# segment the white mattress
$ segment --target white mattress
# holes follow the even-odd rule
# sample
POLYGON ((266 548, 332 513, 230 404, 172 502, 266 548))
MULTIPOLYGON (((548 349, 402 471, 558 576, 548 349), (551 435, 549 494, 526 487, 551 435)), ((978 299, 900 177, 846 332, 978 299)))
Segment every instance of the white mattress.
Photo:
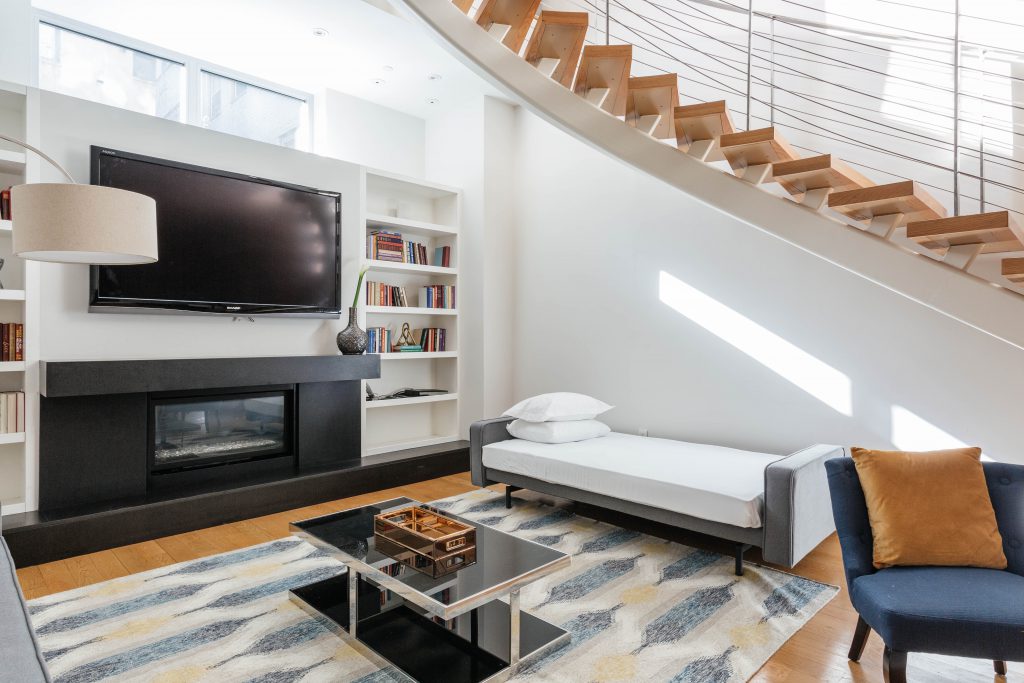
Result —
POLYGON ((545 444, 516 439, 495 442, 484 447, 482 459, 485 467, 567 486, 738 527, 755 528, 762 526, 762 516, 765 467, 784 456, 657 438, 636 436, 612 432, 606 436, 573 443, 545 444))

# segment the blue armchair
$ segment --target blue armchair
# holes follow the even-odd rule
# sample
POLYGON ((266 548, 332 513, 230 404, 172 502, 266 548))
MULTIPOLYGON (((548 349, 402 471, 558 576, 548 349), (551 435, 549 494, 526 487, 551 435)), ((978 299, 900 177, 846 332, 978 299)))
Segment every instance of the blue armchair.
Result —
POLYGON ((1006 570, 959 567, 895 567, 879 570, 873 568, 873 541, 864 496, 852 458, 835 458, 825 464, 850 598, 859 618, 848 658, 859 661, 871 629, 884 641, 883 672, 886 683, 905 683, 908 652, 923 652, 994 660, 996 674, 1005 674, 1005 661, 1024 661, 1024 465, 984 462, 984 471, 1008 563, 1006 570))

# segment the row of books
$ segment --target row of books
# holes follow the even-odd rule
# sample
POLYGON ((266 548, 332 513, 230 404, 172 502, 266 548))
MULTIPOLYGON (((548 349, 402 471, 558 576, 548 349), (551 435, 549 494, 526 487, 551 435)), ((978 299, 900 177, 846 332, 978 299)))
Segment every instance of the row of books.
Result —
POLYGON ((388 327, 368 327, 367 332, 368 338, 367 353, 373 354, 423 352, 439 352, 446 351, 446 343, 447 331, 443 328, 424 328, 420 330, 413 330, 411 334, 413 340, 419 342, 416 344, 399 346, 395 344, 395 335, 388 327))
POLYGON ((372 306, 408 307, 410 305, 404 287, 389 285, 385 283, 373 282, 368 281, 366 284, 366 304, 372 306))
POLYGON ((0 220, 12 220, 11 193, 12 188, 9 186, 0 191, 0 220))
POLYGON ((432 262, 428 259, 428 247, 424 244, 404 239, 401 233, 382 230, 378 230, 370 233, 367 237, 367 258, 374 260, 446 267, 451 267, 451 246, 435 247, 432 262))
POLYGON ((25 432, 25 393, 20 391, 0 392, 0 434, 25 432))
POLYGON ((390 352, 392 345, 392 333, 387 327, 368 327, 367 332, 368 338, 367 353, 372 354, 378 354, 390 352))
MULTIPOLYGON (((372 306, 395 307, 407 307, 411 305, 404 287, 369 281, 366 284, 366 304, 372 306)), ((456 309, 456 303, 455 286, 447 285, 432 285, 419 288, 419 307, 442 309, 456 309)))
MULTIPOLYGON (((425 328, 420 330, 418 336, 423 352, 441 352, 446 351, 446 329, 442 328, 425 328)), ((417 338, 416 332, 413 339, 417 338)))
POLYGON ((419 299, 419 307, 442 309, 455 309, 456 305, 455 286, 445 285, 433 285, 420 288, 419 299))
POLYGON ((0 344, 2 344, 2 350, 0 350, 0 361, 6 362, 11 361, 24 361, 24 325, 20 323, 0 323, 0 344))

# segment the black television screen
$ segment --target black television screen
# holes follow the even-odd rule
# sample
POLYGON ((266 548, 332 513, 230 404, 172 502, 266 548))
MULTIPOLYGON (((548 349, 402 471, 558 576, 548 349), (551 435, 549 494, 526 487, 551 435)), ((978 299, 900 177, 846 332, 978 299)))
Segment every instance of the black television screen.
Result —
POLYGON ((90 311, 143 309, 230 314, 292 314, 334 316, 340 312, 340 195, 93 146, 91 184, 131 190, 151 197, 156 201, 158 237, 158 262, 147 265, 93 266, 91 272, 92 293, 90 311))

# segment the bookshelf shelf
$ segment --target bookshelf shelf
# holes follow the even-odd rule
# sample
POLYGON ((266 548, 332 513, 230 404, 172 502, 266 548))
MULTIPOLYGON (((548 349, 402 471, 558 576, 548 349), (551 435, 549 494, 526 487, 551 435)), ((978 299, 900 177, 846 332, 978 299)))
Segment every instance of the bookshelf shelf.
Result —
POLYGON ((449 268, 427 265, 385 261, 368 259, 365 263, 372 271, 395 273, 409 273, 439 275, 449 275, 453 276, 458 274, 458 268, 449 268))
POLYGON ((0 149, 0 173, 13 174, 20 174, 24 172, 26 164, 26 157, 25 153, 0 149))
POLYGON ((458 358, 458 352, 454 351, 446 351, 442 352, 397 352, 380 354, 381 361, 398 361, 435 359, 458 358))
POLYGON ((411 219, 368 213, 366 217, 367 228, 382 227, 390 230, 411 232, 422 235, 445 236, 450 236, 458 234, 458 229, 450 226, 411 219))
MULTIPOLYGON (((454 297, 465 284, 458 271, 462 223, 462 191, 458 188, 410 177, 364 168, 362 172, 362 202, 360 213, 365 249, 362 263, 369 270, 364 301, 371 292, 375 302, 427 303, 423 287, 452 287, 452 291, 432 290, 429 296, 454 297), (389 261, 369 257, 395 251, 396 240, 373 241, 370 236, 379 231, 401 234, 405 250, 409 243, 421 245, 430 264, 440 263, 438 251, 449 254, 453 267, 389 261), (397 291, 386 287, 404 289, 406 298, 395 298, 397 291)), ((462 407, 459 396, 461 369, 459 346, 460 310, 454 309, 411 306, 362 305, 360 312, 365 329, 381 327, 389 329, 394 342, 406 322, 415 330, 438 327, 446 330, 446 351, 380 353, 381 377, 365 383, 377 394, 386 394, 402 387, 446 389, 451 393, 421 397, 363 402, 363 455, 373 455, 458 440, 466 428, 461 421, 462 407)))
POLYGON ((459 437, 457 433, 452 434, 438 435, 433 435, 405 440, 392 441, 376 445, 367 449, 367 455, 375 455, 398 450, 429 446, 452 441, 458 440, 459 437))
MULTIPOLYGON (((23 324, 23 361, 0 362, 0 373, 4 373, 4 391, 25 392, 24 431, 0 435, 0 495, 4 515, 36 510, 38 506, 38 359, 40 310, 39 306, 40 278, 38 263, 16 259, 12 252, 13 223, 9 220, 0 220, 0 258, 6 259, 8 265, 0 278, 13 288, 0 290, 0 302, 3 310, 0 321, 23 324)), ((32 123, 39 120, 39 94, 29 88, 0 81, 0 128, 32 145, 40 145, 38 128, 32 123)), ((38 165, 27 163, 27 154, 19 146, 0 142, 0 174, 4 175, 2 187, 41 181, 38 165)))
POLYGON ((368 314, 407 315, 426 315, 453 316, 457 315, 457 309, 430 308, 422 307, 380 306, 366 306, 364 311, 368 314))
POLYGON ((455 401, 459 398, 457 393, 449 393, 440 395, 404 398, 374 401, 366 401, 366 409, 376 409, 416 405, 451 401, 455 401))
POLYGON ((0 445, 9 444, 23 443, 26 438, 25 432, 16 432, 10 433, 0 434, 0 445))

